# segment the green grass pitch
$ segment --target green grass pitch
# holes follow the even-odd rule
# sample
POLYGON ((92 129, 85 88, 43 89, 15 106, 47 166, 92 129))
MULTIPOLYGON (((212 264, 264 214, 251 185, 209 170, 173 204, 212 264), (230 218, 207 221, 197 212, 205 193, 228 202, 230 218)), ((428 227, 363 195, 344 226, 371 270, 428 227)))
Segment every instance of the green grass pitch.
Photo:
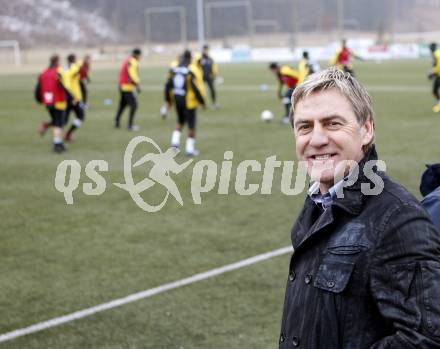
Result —
MULTIPOLYGON (((128 194, 110 183, 123 181, 123 156, 126 145, 135 134, 112 128, 117 99, 116 70, 97 70, 92 72, 91 99, 86 122, 65 154, 57 155, 51 152, 50 133, 42 140, 37 132, 40 121, 46 118, 45 110, 32 101, 36 75, 2 75, 0 81, 0 173, 0 334, 47 320, 289 245, 291 225, 303 204, 304 196, 286 196, 280 192, 280 173, 276 172, 271 195, 241 196, 235 193, 232 181, 228 195, 219 195, 216 190, 202 195, 202 205, 193 204, 190 191, 191 169, 174 177, 184 200, 183 208, 171 197, 164 209, 157 213, 147 213, 139 209, 128 194), (81 189, 87 178, 82 171, 80 186, 74 193, 74 204, 69 207, 54 186, 55 171, 61 159, 76 159, 83 168, 91 159, 103 159, 109 163, 109 172, 104 174, 108 189, 102 196, 86 196, 81 189), (108 97, 114 104, 108 107, 103 103, 108 97)), ((285 255, 258 264, 56 327, 0 344, 0 348, 155 348, 274 348, 277 344, 289 257, 285 255)), ((389 173, 417 196, 420 177, 425 163, 440 162, 440 115, 431 112, 434 101, 426 75, 430 61, 362 62, 355 66, 358 78, 369 88, 375 107, 377 122, 376 142, 379 156, 386 161, 389 173)), ((202 154, 195 160, 210 159, 220 164, 227 149, 234 152, 233 166, 243 159, 255 159, 263 163, 266 157, 276 155, 279 160, 294 160, 294 140, 290 128, 279 123, 283 110, 275 94, 275 80, 264 64, 220 65, 225 83, 218 88, 220 110, 199 111, 198 146, 202 154), (266 124, 260 121, 260 112, 266 108, 276 114, 274 122, 266 124), (259 90, 260 84, 269 84, 270 90, 259 90)), ((137 121, 142 130, 137 134, 151 137, 165 150, 175 124, 174 112, 164 121, 159 116, 166 68, 141 69, 143 91, 139 98, 137 121)), ((151 191, 147 199, 156 200, 164 191, 159 188, 151 191)), ((261 176, 256 174, 249 177, 249 181, 259 183, 261 176)), ((183 162, 186 158, 179 154, 178 161, 183 162)))

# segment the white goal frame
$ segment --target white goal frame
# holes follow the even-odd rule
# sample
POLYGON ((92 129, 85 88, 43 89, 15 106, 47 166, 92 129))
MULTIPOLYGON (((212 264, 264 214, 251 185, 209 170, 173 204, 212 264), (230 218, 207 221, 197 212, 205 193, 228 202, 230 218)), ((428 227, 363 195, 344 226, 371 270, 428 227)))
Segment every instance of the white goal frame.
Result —
POLYGON ((21 53, 20 49, 19 42, 14 40, 0 40, 0 48, 8 48, 8 47, 12 48, 12 49, 14 53, 14 63, 16 66, 20 66, 21 64, 21 53))
POLYGON ((170 13, 177 12, 179 16, 180 20, 180 41, 185 47, 187 43, 187 23, 186 10, 184 6, 169 6, 167 7, 157 7, 147 8, 145 11, 145 27, 146 41, 148 44, 152 44, 151 35, 152 31, 151 24, 151 19, 150 19, 153 14, 157 14, 170 13))
POLYGON ((213 9, 226 9, 228 8, 233 10, 237 8, 244 7, 246 12, 246 21, 249 40, 251 43, 254 32, 253 14, 251 2, 248 0, 238 0, 236 1, 230 1, 226 2, 220 1, 213 1, 206 3, 205 7, 206 19, 206 27, 207 31, 206 35, 208 39, 211 38, 212 24, 212 13, 211 15, 213 9))

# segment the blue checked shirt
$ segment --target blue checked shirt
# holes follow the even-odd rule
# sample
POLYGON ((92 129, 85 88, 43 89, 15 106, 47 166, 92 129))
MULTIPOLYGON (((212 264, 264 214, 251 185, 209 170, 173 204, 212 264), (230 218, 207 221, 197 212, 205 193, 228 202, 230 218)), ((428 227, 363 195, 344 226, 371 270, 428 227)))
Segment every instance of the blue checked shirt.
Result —
POLYGON ((321 210, 324 211, 331 206, 333 202, 337 197, 338 191, 342 189, 341 187, 345 179, 343 179, 331 187, 327 193, 321 194, 319 190, 319 182, 313 182, 310 187, 308 191, 308 195, 321 210))

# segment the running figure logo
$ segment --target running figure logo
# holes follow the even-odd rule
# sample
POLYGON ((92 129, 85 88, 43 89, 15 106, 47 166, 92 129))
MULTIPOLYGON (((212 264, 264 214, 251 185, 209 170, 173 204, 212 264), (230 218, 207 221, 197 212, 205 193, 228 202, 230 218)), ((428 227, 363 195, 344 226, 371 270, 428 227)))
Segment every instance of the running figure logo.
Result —
POLYGON ((178 150, 170 148, 166 152, 162 152, 159 146, 151 139, 145 136, 137 136, 131 140, 127 146, 124 156, 124 175, 125 183, 115 183, 113 184, 127 191, 138 206, 145 211, 150 212, 157 212, 165 205, 170 193, 183 207, 183 201, 178 188, 169 173, 178 174, 190 165, 193 160, 193 158, 179 165, 174 158, 178 154, 178 150), (144 201, 140 194, 152 187, 156 184, 161 184, 167 191, 163 200, 157 205, 151 205, 144 201), (157 149, 158 153, 148 153, 133 164, 132 163, 133 154, 137 146, 142 143, 148 143, 157 149), (135 184, 132 173, 132 168, 140 166, 148 162, 152 162, 152 167, 148 173, 148 177, 135 184))

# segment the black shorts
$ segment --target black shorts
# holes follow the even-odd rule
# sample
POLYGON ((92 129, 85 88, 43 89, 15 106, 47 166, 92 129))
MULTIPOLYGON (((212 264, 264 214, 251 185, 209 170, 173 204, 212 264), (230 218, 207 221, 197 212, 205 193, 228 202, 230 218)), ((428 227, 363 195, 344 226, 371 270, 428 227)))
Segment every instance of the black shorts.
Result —
POLYGON ((84 120, 85 116, 84 108, 84 104, 81 102, 79 102, 74 105, 72 105, 71 109, 73 110, 77 118, 81 120, 82 121, 84 120))
POLYGON ((136 108, 137 106, 137 99, 135 93, 131 91, 124 91, 120 90, 120 105, 123 105, 123 107, 127 106, 127 105, 131 107, 132 108, 136 108))
POLYGON ((186 108, 186 104, 185 102, 178 99, 176 99, 176 109, 178 122, 180 125, 184 125, 187 123, 189 129, 194 130, 196 127, 196 109, 188 109, 186 108))
POLYGON ((51 118, 53 127, 63 127, 64 124, 65 112, 66 111, 57 109, 53 106, 47 106, 47 109, 51 118))
POLYGON ((74 105, 71 99, 68 99, 68 103, 66 112, 65 113, 64 124, 67 124, 69 119, 70 113, 72 111, 73 111, 75 115, 79 120, 84 121, 85 117, 84 105, 82 102, 78 102, 74 105))

